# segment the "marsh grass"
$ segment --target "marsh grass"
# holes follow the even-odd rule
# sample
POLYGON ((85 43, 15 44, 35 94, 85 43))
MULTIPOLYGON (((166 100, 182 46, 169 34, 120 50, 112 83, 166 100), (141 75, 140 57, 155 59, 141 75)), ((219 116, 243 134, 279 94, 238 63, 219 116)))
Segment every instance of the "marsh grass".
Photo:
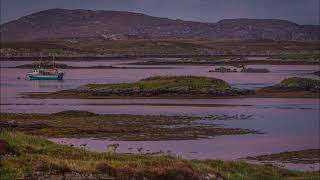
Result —
POLYGON ((38 136, 31 136, 16 132, 1 131, 0 138, 8 142, 10 147, 14 149, 16 153, 1 157, 1 179, 13 179, 31 176, 39 172, 44 172, 48 174, 63 174, 73 172, 81 174, 93 174, 104 173, 119 179, 128 179, 133 177, 140 178, 146 177, 148 179, 168 179, 173 180, 181 178, 186 179, 199 179, 208 174, 212 174, 232 180, 247 179, 316 179, 320 177, 319 172, 299 172, 286 170, 270 165, 256 165, 238 161, 229 161, 207 160, 203 161, 197 160, 188 161, 180 158, 162 155, 155 156, 139 154, 123 154, 107 152, 103 153, 89 152, 82 148, 76 148, 65 145, 58 145, 38 136))

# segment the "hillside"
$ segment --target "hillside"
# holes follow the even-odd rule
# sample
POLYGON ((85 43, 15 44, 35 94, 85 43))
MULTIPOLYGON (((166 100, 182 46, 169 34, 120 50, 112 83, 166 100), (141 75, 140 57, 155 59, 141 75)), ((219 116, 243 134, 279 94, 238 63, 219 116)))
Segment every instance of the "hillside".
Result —
POLYGON ((107 40, 140 39, 262 39, 288 41, 300 41, 319 40, 319 26, 305 25, 299 25, 288 21, 267 19, 234 19, 222 20, 216 23, 207 23, 176 20, 165 18, 154 17, 143 14, 130 12, 110 11, 74 10, 56 9, 51 9, 34 13, 4 24, 0 25, 1 39, 2 42, 15 41, 24 41, 45 40, 75 38, 101 38, 107 40))

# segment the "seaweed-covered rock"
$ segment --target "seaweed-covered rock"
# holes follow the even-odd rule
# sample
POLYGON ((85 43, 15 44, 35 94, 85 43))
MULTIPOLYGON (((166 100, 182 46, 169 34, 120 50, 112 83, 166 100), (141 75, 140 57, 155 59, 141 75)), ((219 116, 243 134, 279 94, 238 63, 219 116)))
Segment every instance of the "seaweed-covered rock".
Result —
POLYGON ((319 76, 320 76, 320 71, 317 71, 313 73, 314 75, 319 76))
POLYGON ((249 73, 268 73, 271 72, 267 69, 263 68, 244 68, 240 71, 242 72, 249 73))
POLYGON ((281 88, 288 88, 304 90, 320 90, 320 80, 317 80, 305 78, 293 77, 294 78, 289 78, 282 81, 281 82, 279 85, 281 88))

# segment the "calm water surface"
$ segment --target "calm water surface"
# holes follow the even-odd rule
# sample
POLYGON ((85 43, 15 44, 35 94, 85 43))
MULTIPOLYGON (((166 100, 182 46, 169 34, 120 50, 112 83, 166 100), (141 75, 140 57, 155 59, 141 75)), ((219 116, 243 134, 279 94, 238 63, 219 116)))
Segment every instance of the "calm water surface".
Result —
MULTIPOLYGON (((51 139, 56 142, 76 145, 87 144, 87 148, 96 151, 106 151, 109 143, 120 143, 119 152, 137 152, 137 148, 143 147, 143 153, 160 152, 173 154, 190 159, 217 159, 228 160, 239 159, 249 156, 314 148, 320 148, 319 129, 319 118, 320 103, 318 99, 294 99, 272 98, 249 98, 227 99, 116 99, 96 100, 74 99, 34 99, 22 98, 22 92, 47 92, 74 88, 89 83, 108 83, 131 82, 151 76, 160 75, 198 75, 219 78, 225 80, 234 87, 254 89, 275 84, 286 78, 296 76, 316 79, 320 79, 310 73, 319 70, 320 66, 314 65, 256 65, 252 67, 269 69, 272 73, 209 73, 208 71, 215 68, 214 66, 161 66, 169 69, 65 69, 66 75, 64 81, 28 81, 24 79, 27 69, 5 68, 28 63, 20 61, 16 62, 2 61, 0 91, 1 89, 1 112, 38 113, 49 113, 67 110, 83 110, 107 114, 137 114, 160 115, 175 115, 204 116, 220 114, 233 115, 239 114, 252 115, 249 120, 233 120, 227 121, 217 120, 216 124, 222 124, 227 127, 248 128, 259 130, 265 134, 255 135, 237 135, 213 137, 209 139, 173 141, 110 141, 103 139, 82 138, 78 139, 51 139)), ((68 62, 62 62, 74 66, 89 66, 104 65, 138 67, 136 66, 122 65, 128 61, 116 61, 68 62)), ((320 166, 312 165, 304 166, 287 164, 287 168, 315 170, 320 166)))

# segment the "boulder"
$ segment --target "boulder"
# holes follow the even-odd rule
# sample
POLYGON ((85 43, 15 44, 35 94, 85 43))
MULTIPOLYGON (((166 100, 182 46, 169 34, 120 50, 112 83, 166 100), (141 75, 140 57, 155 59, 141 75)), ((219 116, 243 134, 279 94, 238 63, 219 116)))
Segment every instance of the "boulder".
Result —
POLYGON ((0 155, 2 155, 9 154, 11 151, 9 145, 7 141, 3 140, 0 139, 0 155))

